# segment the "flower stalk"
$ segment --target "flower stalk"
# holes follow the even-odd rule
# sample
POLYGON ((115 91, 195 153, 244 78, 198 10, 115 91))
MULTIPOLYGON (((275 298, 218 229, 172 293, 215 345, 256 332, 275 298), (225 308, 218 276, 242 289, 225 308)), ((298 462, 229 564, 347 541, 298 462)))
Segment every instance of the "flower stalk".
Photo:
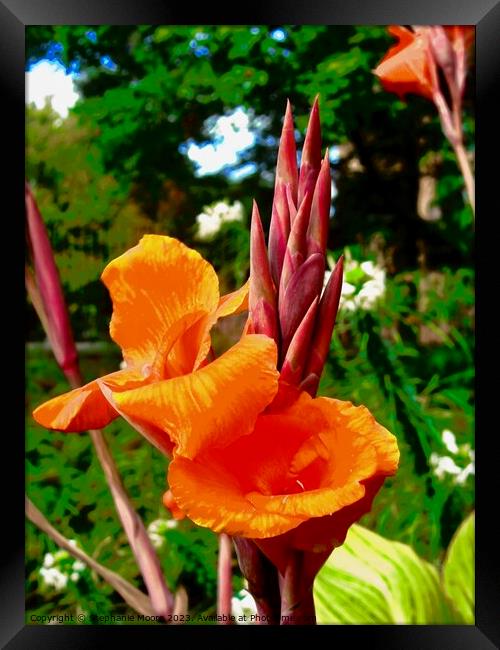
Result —
POLYGON ((222 532, 219 536, 218 571, 217 606, 218 622, 224 624, 230 624, 232 589, 232 545, 230 536, 222 532))

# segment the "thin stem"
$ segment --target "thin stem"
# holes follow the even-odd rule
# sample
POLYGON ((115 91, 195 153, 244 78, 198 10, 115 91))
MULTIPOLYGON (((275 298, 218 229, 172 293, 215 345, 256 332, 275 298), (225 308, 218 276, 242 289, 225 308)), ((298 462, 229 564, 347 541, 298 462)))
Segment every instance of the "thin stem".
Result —
POLYGON ((25 497, 25 505, 26 515, 28 519, 45 533, 59 546, 84 563, 113 587, 123 598, 127 604, 137 612, 146 616, 154 616, 156 613, 149 598, 143 593, 137 589, 118 574, 106 568, 82 550, 72 545, 69 540, 53 527, 45 517, 31 501, 28 497, 25 497))
POLYGON ((222 532, 219 536, 218 575, 217 615, 225 620, 219 620, 219 624, 230 624, 232 589, 232 544, 230 536, 222 532))
POLYGON ((457 159, 459 167, 463 176, 467 194, 474 215, 475 217, 475 181, 466 151, 462 140, 456 143, 457 144, 452 143, 457 159))
MULTIPOLYGON (((95 448, 97 456, 102 467, 115 504, 116 509, 143 577, 156 614, 166 618, 171 614, 174 607, 174 600, 166 585, 157 554, 154 549, 142 521, 135 511, 124 488, 115 463, 101 430, 90 430, 89 433, 95 448)), ((82 385, 82 379, 78 368, 74 367, 65 373, 71 386, 75 388, 82 385)))

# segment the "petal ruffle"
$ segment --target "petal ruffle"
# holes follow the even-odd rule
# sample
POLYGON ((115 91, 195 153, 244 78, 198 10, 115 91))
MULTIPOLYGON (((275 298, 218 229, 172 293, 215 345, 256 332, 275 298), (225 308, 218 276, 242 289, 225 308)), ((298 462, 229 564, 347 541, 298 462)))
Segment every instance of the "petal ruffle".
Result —
POLYGON ((280 398, 285 406, 281 413, 277 412, 274 405, 258 418, 253 432, 220 449, 208 448, 193 461, 176 457, 169 470, 169 484, 178 507, 197 523, 215 530, 257 539, 276 537, 288 531, 287 539, 304 545, 305 541, 329 549, 336 535, 341 535, 345 521, 372 498, 373 481, 382 483, 384 477, 396 471, 399 455, 395 437, 378 424, 366 408, 326 398, 312 399, 306 392, 290 402, 281 390, 280 398), (298 533, 297 540, 290 536, 312 522, 329 522, 336 516, 332 526, 326 526, 326 541, 320 537, 298 533))
POLYGON ((38 423, 48 429, 70 432, 78 432, 102 428, 116 418, 118 414, 102 393, 98 381, 104 381, 116 391, 137 387, 146 381, 143 375, 134 369, 125 369, 105 376, 99 380, 95 380, 81 387, 54 398, 44 403, 34 410, 33 417, 38 423))
POLYGON ((127 416, 150 423, 168 433, 176 447, 176 453, 191 458, 207 447, 222 447, 251 432, 258 415, 273 398, 278 388, 278 373, 276 369, 277 350, 274 341, 262 335, 251 335, 243 338, 222 356, 206 366, 187 375, 153 383, 138 389, 115 394, 113 398, 118 409, 127 416))
POLYGON ((238 481, 238 467, 232 475, 223 467, 213 462, 202 460, 192 460, 182 457, 176 456, 169 466, 168 479, 169 485, 174 496, 177 512, 178 508, 197 524, 211 529, 216 532, 225 532, 231 535, 255 538, 278 535, 300 524, 302 520, 278 513, 271 513, 257 510, 244 496, 238 481))
MULTIPOLYGON (((110 326, 111 337, 122 348, 124 357, 129 364, 140 367, 146 364, 153 365, 160 376, 166 356, 179 336, 201 318, 216 310, 219 299, 218 281, 214 268, 195 251, 173 238, 157 235, 144 235, 139 244, 108 264, 101 277, 109 290, 113 303, 113 314, 110 326)), ((197 348, 202 341, 192 341, 193 346, 197 348)))

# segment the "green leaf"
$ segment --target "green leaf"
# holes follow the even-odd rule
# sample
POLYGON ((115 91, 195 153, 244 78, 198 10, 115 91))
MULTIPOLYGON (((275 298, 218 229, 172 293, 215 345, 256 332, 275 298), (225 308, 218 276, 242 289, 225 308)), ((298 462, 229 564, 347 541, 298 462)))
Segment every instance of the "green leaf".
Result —
POLYGON ((365 624, 434 624, 453 623, 456 619, 447 602, 437 570, 434 566, 418 557, 410 546, 388 540, 358 525, 352 525, 344 545, 335 550, 316 578, 314 592, 318 623, 365 624))
POLYGON ((467 624, 475 624, 474 607, 474 567, 475 515, 474 511, 465 519, 456 532, 448 548, 443 567, 443 580, 445 592, 460 617, 460 621, 467 624))

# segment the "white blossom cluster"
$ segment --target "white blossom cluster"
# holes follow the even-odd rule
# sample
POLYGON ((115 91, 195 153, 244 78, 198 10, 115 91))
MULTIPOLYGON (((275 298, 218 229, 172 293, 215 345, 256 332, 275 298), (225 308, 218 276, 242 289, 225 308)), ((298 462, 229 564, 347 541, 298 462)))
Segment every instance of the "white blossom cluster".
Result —
POLYGON ((231 602, 232 610, 232 616, 236 618, 236 623, 241 625, 250 624, 252 615, 256 615, 257 611, 255 601, 253 597, 246 589, 242 589, 233 597, 231 602))
POLYGON ((468 477, 475 475, 475 453, 469 444, 457 446, 455 435, 450 430, 446 429, 442 432, 442 439, 444 444, 451 455, 441 456, 434 452, 431 455, 429 459, 435 474, 439 479, 443 479, 447 475, 451 476, 454 483, 458 485, 463 485, 467 481, 468 477), (458 465, 456 460, 463 461, 458 465), (463 468, 464 459, 467 464, 463 468))
MULTIPOLYGON (((344 310, 355 311, 359 309, 368 311, 374 308, 379 300, 384 296, 386 287, 386 274, 384 269, 378 266, 371 261, 360 262, 353 260, 348 250, 345 253, 343 281, 339 308, 344 310)), ((333 261, 329 257, 329 262, 332 269, 325 272, 324 286, 326 286, 334 267, 333 261)))
MULTIPOLYGON (((74 560, 70 553, 62 549, 52 553, 46 553, 44 557, 43 566, 40 568, 39 573, 45 586, 50 587, 58 591, 62 591, 66 588, 69 579, 75 583, 80 579, 82 572, 86 569, 86 565, 80 560, 74 560)), ((72 546, 77 547, 77 540, 68 540, 72 546)))
POLYGON ((148 535, 153 545, 158 549, 162 547, 165 542, 165 534, 168 530, 178 527, 178 521, 173 519, 160 519, 155 520, 150 523, 147 529, 148 535))
POLYGON ((244 209, 241 201, 236 201, 232 204, 224 200, 205 207, 203 212, 197 215, 196 219, 197 225, 197 232, 196 236, 199 241, 209 241, 216 236, 220 230, 221 226, 225 223, 237 221, 243 221, 244 217, 244 209))

